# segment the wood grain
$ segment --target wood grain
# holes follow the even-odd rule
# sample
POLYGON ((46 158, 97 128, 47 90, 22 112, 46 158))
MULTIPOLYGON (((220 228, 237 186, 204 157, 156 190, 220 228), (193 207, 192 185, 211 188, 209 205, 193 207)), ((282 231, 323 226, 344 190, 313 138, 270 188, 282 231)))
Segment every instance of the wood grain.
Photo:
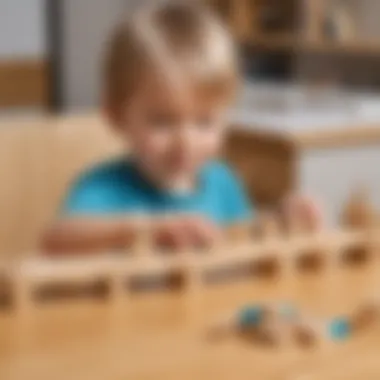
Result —
POLYGON ((332 128, 329 130, 305 132, 300 132, 294 135, 294 142, 298 149, 303 150, 325 149, 332 148, 348 148, 354 146, 376 145, 380 143, 380 127, 375 125, 371 126, 363 125, 349 127, 343 126, 340 128, 332 128))
POLYGON ((380 364, 378 360, 378 350, 380 339, 380 325, 376 324, 373 328, 342 343, 328 342, 311 350, 303 350, 289 344, 281 347, 267 346, 232 335, 223 340, 214 343, 207 340, 205 327, 228 312, 235 312, 243 305, 267 302, 278 302, 283 290, 289 287, 288 281, 295 281, 293 300, 305 312, 313 310, 314 315, 328 318, 350 312, 363 301, 372 287, 368 280, 376 277, 376 267, 372 266, 358 268, 347 268, 335 272, 334 279, 336 290, 323 274, 316 276, 310 274, 292 279, 274 280, 254 278, 250 280, 214 285, 204 290, 191 314, 192 307, 182 293, 166 291, 153 291, 134 296, 112 310, 101 300, 81 299, 41 305, 33 317, 21 320, 6 309, 0 310, 0 376, 2 380, 96 379, 195 380, 215 379, 226 380, 244 379, 276 380, 295 379, 332 380, 343 379, 347 380, 378 379, 380 375, 380 364), (333 289, 334 297, 328 300, 333 289))

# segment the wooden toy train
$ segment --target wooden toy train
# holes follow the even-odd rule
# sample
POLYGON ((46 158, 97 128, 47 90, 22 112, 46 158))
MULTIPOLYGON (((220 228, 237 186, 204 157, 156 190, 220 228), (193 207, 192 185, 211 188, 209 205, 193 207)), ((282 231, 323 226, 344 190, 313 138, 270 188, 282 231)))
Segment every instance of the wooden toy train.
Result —
POLYGON ((275 218, 263 217, 255 227, 247 225, 229 229, 224 242, 204 253, 196 250, 170 255, 155 255, 154 249, 146 244, 147 235, 141 236, 142 241, 129 254, 111 254, 92 257, 73 257, 49 258, 41 256, 30 256, 18 261, 5 263, 0 267, 0 271, 11 293, 16 308, 22 310, 28 309, 34 305, 32 294, 37 287, 64 283, 75 284, 84 284, 96 281, 104 281, 108 283, 111 303, 121 298, 126 291, 125 283, 129 278, 139 276, 151 276, 178 273, 185 279, 186 289, 193 292, 199 290, 203 284, 202 275, 207 271, 226 268, 239 264, 251 265, 269 257, 273 258, 285 272, 292 273, 295 269, 298 259, 311 252, 316 252, 325 259, 327 265, 336 265, 345 251, 355 248, 361 248, 371 252, 380 251, 380 231, 375 214, 370 206, 362 199, 357 197, 348 204, 344 217, 344 224, 342 228, 315 232, 310 231, 295 223, 284 233, 279 229, 275 218))

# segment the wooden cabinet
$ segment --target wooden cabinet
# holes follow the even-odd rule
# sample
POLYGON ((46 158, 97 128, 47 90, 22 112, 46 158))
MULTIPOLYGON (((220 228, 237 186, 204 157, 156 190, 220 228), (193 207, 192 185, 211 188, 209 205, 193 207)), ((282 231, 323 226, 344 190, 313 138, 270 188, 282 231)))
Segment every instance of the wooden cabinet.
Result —
POLYGON ((273 49, 288 48, 298 51, 308 51, 312 50, 326 53, 348 51, 352 53, 373 53, 374 49, 380 53, 380 44, 375 41, 370 41, 363 31, 367 30, 366 22, 360 19, 363 14, 369 15, 372 6, 376 12, 376 5, 370 1, 355 1, 346 2, 331 0, 204 0, 218 11, 227 22, 235 36, 239 41, 273 49))
POLYGON ((247 131, 237 127, 231 132, 225 152, 225 156, 228 162, 233 165, 236 171, 241 177, 246 187, 253 202, 260 206, 273 205, 277 203, 283 196, 295 186, 296 180, 295 170, 296 164, 296 151, 294 146, 290 141, 280 137, 247 131))

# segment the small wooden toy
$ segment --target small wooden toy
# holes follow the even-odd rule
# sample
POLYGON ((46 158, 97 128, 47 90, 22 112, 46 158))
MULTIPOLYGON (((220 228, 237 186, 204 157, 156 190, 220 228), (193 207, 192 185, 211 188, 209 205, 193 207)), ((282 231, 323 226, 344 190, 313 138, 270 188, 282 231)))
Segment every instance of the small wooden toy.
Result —
POLYGON ((291 304, 284 304, 274 305, 256 304, 243 307, 236 313, 231 313, 224 318, 217 322, 212 324, 208 329, 209 336, 213 338, 220 338, 230 334, 235 333, 247 339, 261 341, 274 344, 280 342, 286 332, 286 324, 297 317, 297 311, 291 304))
POLYGON ((309 346, 314 345, 323 340, 337 341, 343 341, 373 325, 376 321, 380 320, 380 304, 376 303, 368 303, 349 316, 336 317, 328 321, 319 321, 311 319, 301 319, 296 322, 293 327, 294 337, 298 343, 309 346))
POLYGON ((303 321, 299 321, 292 326, 294 340, 299 344, 303 346, 312 346, 323 340, 339 341, 347 339, 352 333, 352 327, 348 318, 342 317, 338 317, 328 321, 322 321, 309 318, 309 319, 303 321))
POLYGON ((369 201, 369 197, 368 192, 365 188, 361 188, 356 191, 352 196, 346 206, 341 217, 343 225, 349 227, 358 228, 356 227, 371 226, 375 222, 376 216, 373 208, 369 201))
POLYGON ((213 324, 208 328, 208 333, 211 338, 221 338, 231 334, 236 334, 247 340, 252 340, 274 344, 282 344, 284 341, 289 343, 293 342, 302 346, 312 346, 324 340, 337 342, 346 340, 355 334, 373 325, 376 321, 380 321, 380 302, 374 301, 365 304, 350 316, 336 317, 327 321, 303 316, 293 305, 284 303, 276 305, 262 304, 249 305, 242 308, 237 313, 231 313, 224 318, 213 324))

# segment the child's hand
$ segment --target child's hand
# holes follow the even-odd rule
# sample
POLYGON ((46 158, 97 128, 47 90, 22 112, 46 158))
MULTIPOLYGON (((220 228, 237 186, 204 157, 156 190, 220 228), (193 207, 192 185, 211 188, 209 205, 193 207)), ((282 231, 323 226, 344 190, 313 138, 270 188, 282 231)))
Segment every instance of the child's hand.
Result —
POLYGON ((166 248, 177 249, 178 250, 191 247, 208 247, 214 244, 220 237, 220 231, 213 223, 201 217, 195 216, 177 216, 175 217, 158 220, 153 227, 154 232, 154 241, 158 246, 166 248))
POLYGON ((322 208, 314 198, 308 197, 304 195, 289 195, 284 201, 282 205, 282 211, 288 228, 290 224, 295 223, 303 229, 311 231, 316 231, 320 230, 323 226, 323 213, 322 208))

